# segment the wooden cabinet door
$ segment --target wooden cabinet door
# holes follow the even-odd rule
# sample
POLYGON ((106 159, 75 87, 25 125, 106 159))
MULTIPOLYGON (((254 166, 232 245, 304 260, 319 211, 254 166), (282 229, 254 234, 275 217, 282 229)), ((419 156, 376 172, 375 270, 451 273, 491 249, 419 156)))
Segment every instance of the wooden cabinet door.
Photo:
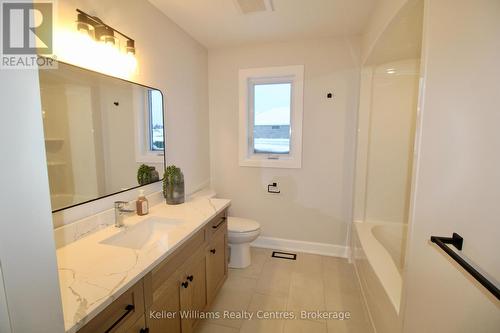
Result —
POLYGON ((145 321, 145 317, 144 315, 136 321, 133 325, 124 331, 124 333, 146 333, 150 332, 146 327, 145 321))
POLYGON ((153 302, 147 314, 148 320, 149 333, 181 333, 180 303, 179 286, 177 279, 175 277, 163 285, 153 294, 153 302))
POLYGON ((196 314, 204 310, 207 304, 206 289, 206 257, 202 248, 183 268, 179 276, 180 290, 180 309, 189 315, 182 319, 182 333, 188 333, 193 332, 194 327, 197 323, 196 314))
POLYGON ((209 244, 207 255, 207 292, 208 302, 211 303, 224 280, 227 272, 227 261, 226 257, 227 247, 227 234, 224 230, 220 230, 214 234, 209 244))

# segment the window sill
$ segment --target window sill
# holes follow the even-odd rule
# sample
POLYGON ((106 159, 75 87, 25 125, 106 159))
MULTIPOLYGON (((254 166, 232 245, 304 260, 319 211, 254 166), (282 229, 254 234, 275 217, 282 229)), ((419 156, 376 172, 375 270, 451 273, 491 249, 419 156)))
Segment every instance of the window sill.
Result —
POLYGON ((265 158, 244 158, 239 160, 239 167, 255 167, 278 168, 288 168, 297 169, 301 168, 301 160, 296 158, 269 159, 265 158))
POLYGON ((139 163, 148 163, 163 164, 164 162, 164 157, 163 155, 159 155, 151 154, 149 155, 142 155, 136 156, 136 161, 139 163))

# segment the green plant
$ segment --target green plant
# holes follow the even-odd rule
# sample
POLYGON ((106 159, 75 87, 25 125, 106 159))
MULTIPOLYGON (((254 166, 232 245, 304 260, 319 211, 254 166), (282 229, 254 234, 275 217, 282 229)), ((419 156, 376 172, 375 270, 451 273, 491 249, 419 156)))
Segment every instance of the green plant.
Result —
POLYGON ((142 164, 139 168, 137 174, 137 180, 138 184, 143 185, 148 184, 152 182, 152 170, 154 170, 154 167, 151 167, 144 164, 142 164))
POLYGON ((172 185, 178 185, 182 183, 183 185, 184 178, 183 174, 180 168, 179 168, 174 165, 169 165, 165 170, 164 176, 163 179, 163 193, 165 198, 170 195, 171 198, 173 196, 174 186, 172 185))

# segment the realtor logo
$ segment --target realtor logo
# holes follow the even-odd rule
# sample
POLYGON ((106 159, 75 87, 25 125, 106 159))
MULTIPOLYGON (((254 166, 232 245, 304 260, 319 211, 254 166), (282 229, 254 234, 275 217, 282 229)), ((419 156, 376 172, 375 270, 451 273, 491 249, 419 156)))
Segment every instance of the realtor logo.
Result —
POLYGON ((38 56, 49 56, 53 54, 54 1, 40 0, 42 1, 30 1, 0 0, 1 8, 1 25, 2 31, 1 35, 2 57, 1 68, 26 68, 45 67, 47 59, 38 56))
POLYGON ((3 54, 52 54, 53 38, 52 34, 53 28, 53 3, 41 2, 17 2, 3 1, 2 6, 3 37, 2 35, 3 54))

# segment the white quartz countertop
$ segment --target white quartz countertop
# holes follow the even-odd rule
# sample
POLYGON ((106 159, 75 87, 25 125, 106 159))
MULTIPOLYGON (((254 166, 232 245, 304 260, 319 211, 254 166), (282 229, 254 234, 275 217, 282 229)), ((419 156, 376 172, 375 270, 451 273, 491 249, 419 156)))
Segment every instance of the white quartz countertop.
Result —
POLYGON ((193 199, 181 205, 170 206, 163 203, 151 207, 148 215, 125 217, 125 227, 121 228, 110 226, 89 235, 56 250, 65 326, 65 331, 71 333, 75 332, 82 327, 149 272, 212 218, 230 205, 230 200, 202 197, 193 199), (119 233, 126 232, 128 228, 151 217, 159 217, 179 220, 183 222, 169 230, 166 236, 155 242, 137 250, 100 243, 104 240, 119 233))

